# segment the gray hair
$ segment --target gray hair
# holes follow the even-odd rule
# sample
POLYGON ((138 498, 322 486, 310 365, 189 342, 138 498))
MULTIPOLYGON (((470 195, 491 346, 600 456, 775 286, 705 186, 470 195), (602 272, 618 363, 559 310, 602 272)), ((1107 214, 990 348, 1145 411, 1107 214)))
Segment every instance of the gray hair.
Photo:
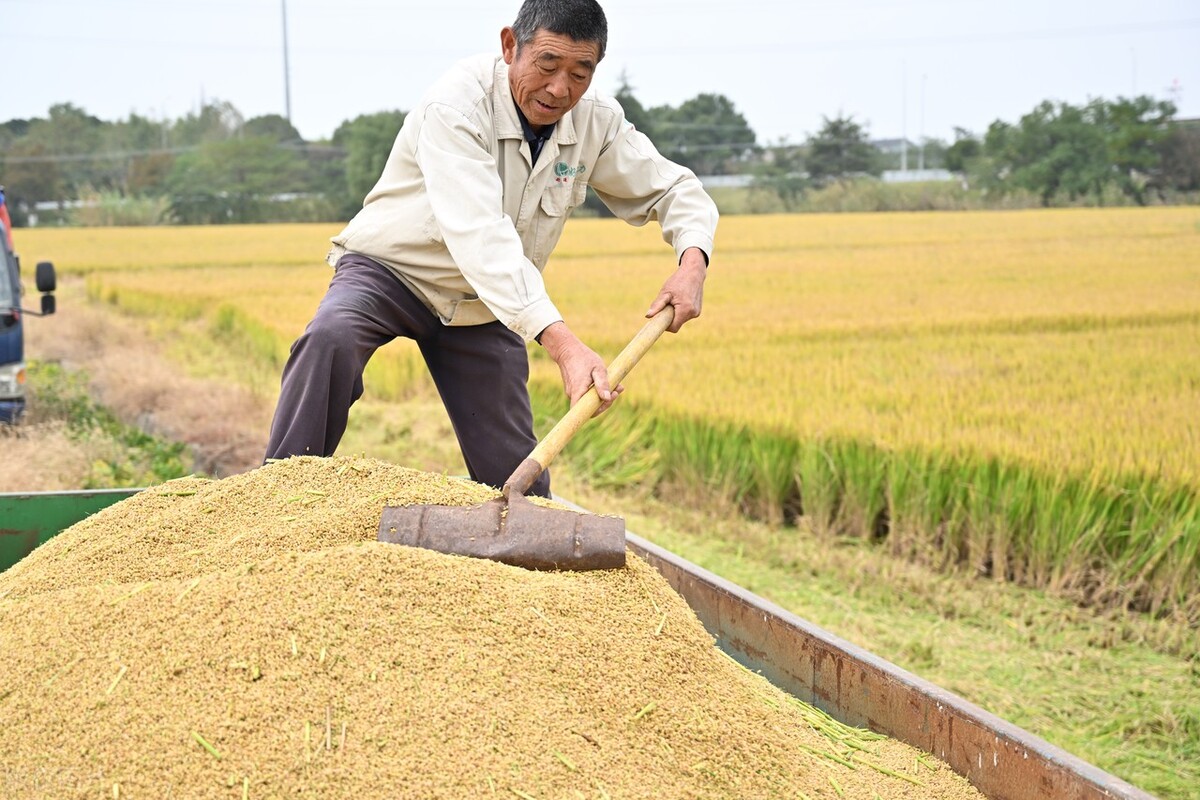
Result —
POLYGON ((519 49, 530 42, 538 30, 545 30, 552 33, 567 36, 577 41, 598 43, 598 61, 604 58, 607 41, 607 21, 604 13, 597 0, 524 0, 512 27, 519 49))

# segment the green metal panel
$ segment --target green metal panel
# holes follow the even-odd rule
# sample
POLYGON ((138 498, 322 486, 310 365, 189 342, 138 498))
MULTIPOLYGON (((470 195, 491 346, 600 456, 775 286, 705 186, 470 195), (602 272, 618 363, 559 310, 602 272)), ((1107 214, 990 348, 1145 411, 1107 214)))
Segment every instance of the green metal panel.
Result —
POLYGON ((0 494, 0 571, 7 569, 48 539, 94 513, 134 494, 141 489, 109 489, 90 491, 44 492, 0 494))

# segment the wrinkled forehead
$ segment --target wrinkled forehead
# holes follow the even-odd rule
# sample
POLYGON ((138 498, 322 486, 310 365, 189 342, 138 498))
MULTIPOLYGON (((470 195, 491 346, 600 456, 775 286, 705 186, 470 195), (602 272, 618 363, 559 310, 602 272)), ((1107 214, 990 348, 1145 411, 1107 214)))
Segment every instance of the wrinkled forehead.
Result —
POLYGON ((594 40, 584 40, 576 39, 566 34, 555 33, 546 29, 539 29, 526 45, 518 46, 518 54, 535 60, 548 61, 565 61, 592 69, 599 63, 600 43, 594 40))

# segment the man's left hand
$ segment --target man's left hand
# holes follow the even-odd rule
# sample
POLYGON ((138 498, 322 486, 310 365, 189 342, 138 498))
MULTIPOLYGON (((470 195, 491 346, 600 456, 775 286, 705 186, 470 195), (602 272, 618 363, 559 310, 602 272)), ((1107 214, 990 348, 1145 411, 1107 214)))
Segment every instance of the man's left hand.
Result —
POLYGON ((646 314, 648 319, 669 305, 674 307, 674 316, 672 324, 668 329, 672 333, 678 332, 684 323, 700 315, 703 295, 703 286, 707 272, 707 264, 705 256, 700 249, 693 247, 684 251, 678 269, 668 278, 646 314))

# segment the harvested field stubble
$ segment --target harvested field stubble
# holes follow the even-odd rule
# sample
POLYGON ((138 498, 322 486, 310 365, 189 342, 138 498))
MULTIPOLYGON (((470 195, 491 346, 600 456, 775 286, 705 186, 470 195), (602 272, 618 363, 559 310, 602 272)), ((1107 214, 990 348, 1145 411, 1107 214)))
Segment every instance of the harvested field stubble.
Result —
POLYGON ((5 796, 378 797, 738 797, 966 798, 980 795, 942 763, 907 746, 830 721, 722 655, 682 599, 648 565, 633 557, 626 569, 591 573, 543 573, 373 541, 383 502, 470 505, 495 495, 485 487, 365 459, 294 458, 216 482, 185 478, 154 487, 78 523, 0 577, 0 648, 7 660, 0 681, 0 790, 5 796))

